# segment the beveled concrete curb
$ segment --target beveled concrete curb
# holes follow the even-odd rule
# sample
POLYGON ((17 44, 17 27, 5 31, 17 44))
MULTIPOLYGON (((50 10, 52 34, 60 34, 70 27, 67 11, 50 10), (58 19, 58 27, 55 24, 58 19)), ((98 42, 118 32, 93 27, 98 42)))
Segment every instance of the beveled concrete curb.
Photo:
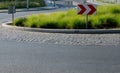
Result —
POLYGON ((20 27, 9 25, 7 24, 9 23, 4 23, 0 26, 4 27, 14 29, 26 31, 38 32, 42 32, 53 33, 64 33, 68 34, 66 33, 71 34, 107 34, 120 33, 120 28, 118 29, 50 29, 38 28, 34 28, 24 27, 20 27))

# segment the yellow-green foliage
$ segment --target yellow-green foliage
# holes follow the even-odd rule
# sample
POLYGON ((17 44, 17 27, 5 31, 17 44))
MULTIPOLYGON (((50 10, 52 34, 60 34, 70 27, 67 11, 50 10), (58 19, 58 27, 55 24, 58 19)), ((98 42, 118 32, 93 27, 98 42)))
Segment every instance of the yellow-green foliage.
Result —
MULTIPOLYGON (((57 12, 49 14, 43 14, 31 15, 23 19, 25 19, 24 21, 21 17, 18 21, 18 19, 14 20, 16 21, 15 24, 20 26, 20 24, 22 24, 21 26, 34 27, 43 28, 47 28, 62 29, 84 29, 85 27, 85 15, 77 15, 77 10, 74 9, 70 9, 72 10, 68 10, 67 12, 57 12), (22 23, 20 22, 23 21, 22 23)), ((93 29, 106 28, 119 28, 120 26, 120 5, 110 5, 106 6, 98 6, 97 9, 97 14, 95 15, 91 15, 87 18, 89 18, 88 23, 89 23, 88 25, 90 29, 93 28, 93 29)))
POLYGON ((97 7, 97 11, 98 15, 103 14, 109 14, 107 13, 115 14, 119 14, 120 12, 120 5, 107 5, 103 6, 99 6, 97 7))

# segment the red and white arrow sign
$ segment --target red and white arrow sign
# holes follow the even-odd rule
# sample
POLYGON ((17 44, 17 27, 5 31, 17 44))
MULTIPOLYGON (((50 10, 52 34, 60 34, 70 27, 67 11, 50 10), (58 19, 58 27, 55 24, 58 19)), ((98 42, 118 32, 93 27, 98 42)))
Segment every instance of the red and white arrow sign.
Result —
POLYGON ((78 4, 78 14, 85 14, 89 15, 96 14, 96 5, 90 4, 78 4))

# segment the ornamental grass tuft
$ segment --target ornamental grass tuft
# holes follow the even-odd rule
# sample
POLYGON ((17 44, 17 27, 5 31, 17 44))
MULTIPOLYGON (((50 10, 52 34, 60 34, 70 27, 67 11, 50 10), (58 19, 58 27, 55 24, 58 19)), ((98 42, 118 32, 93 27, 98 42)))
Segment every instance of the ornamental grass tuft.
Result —
MULTIPOLYGON (((23 18, 19 18, 15 19, 15 25, 19 26, 23 26, 35 28, 45 28, 60 29, 84 29, 86 28, 85 15, 77 15, 77 10, 73 9, 72 9, 70 10, 69 10, 65 12, 57 12, 49 14, 37 14, 31 15, 27 17, 23 18)), ((90 15, 88 18, 88 28, 91 29, 103 29, 116 28, 120 28, 120 5, 108 5, 106 6, 98 6, 97 9, 97 14, 95 15, 90 15)))

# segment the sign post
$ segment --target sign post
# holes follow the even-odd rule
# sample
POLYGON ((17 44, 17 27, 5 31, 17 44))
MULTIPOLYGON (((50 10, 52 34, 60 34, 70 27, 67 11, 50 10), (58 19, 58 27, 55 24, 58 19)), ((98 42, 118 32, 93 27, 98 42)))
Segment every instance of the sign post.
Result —
POLYGON ((53 0, 54 6, 55 8, 56 2, 55 4, 55 0, 53 0))
POLYGON ((88 27, 88 15, 86 15, 86 30, 88 27))
POLYGON ((15 7, 16 6, 9 6, 8 9, 8 14, 12 14, 12 22, 14 25, 14 13, 16 12, 15 7))
POLYGON ((86 16, 86 30, 88 27, 88 15, 91 15, 96 14, 96 5, 90 4, 78 4, 78 14, 85 14, 86 16))
POLYGON ((27 0, 27 6, 26 6, 28 10, 29 8, 29 0, 27 0))

